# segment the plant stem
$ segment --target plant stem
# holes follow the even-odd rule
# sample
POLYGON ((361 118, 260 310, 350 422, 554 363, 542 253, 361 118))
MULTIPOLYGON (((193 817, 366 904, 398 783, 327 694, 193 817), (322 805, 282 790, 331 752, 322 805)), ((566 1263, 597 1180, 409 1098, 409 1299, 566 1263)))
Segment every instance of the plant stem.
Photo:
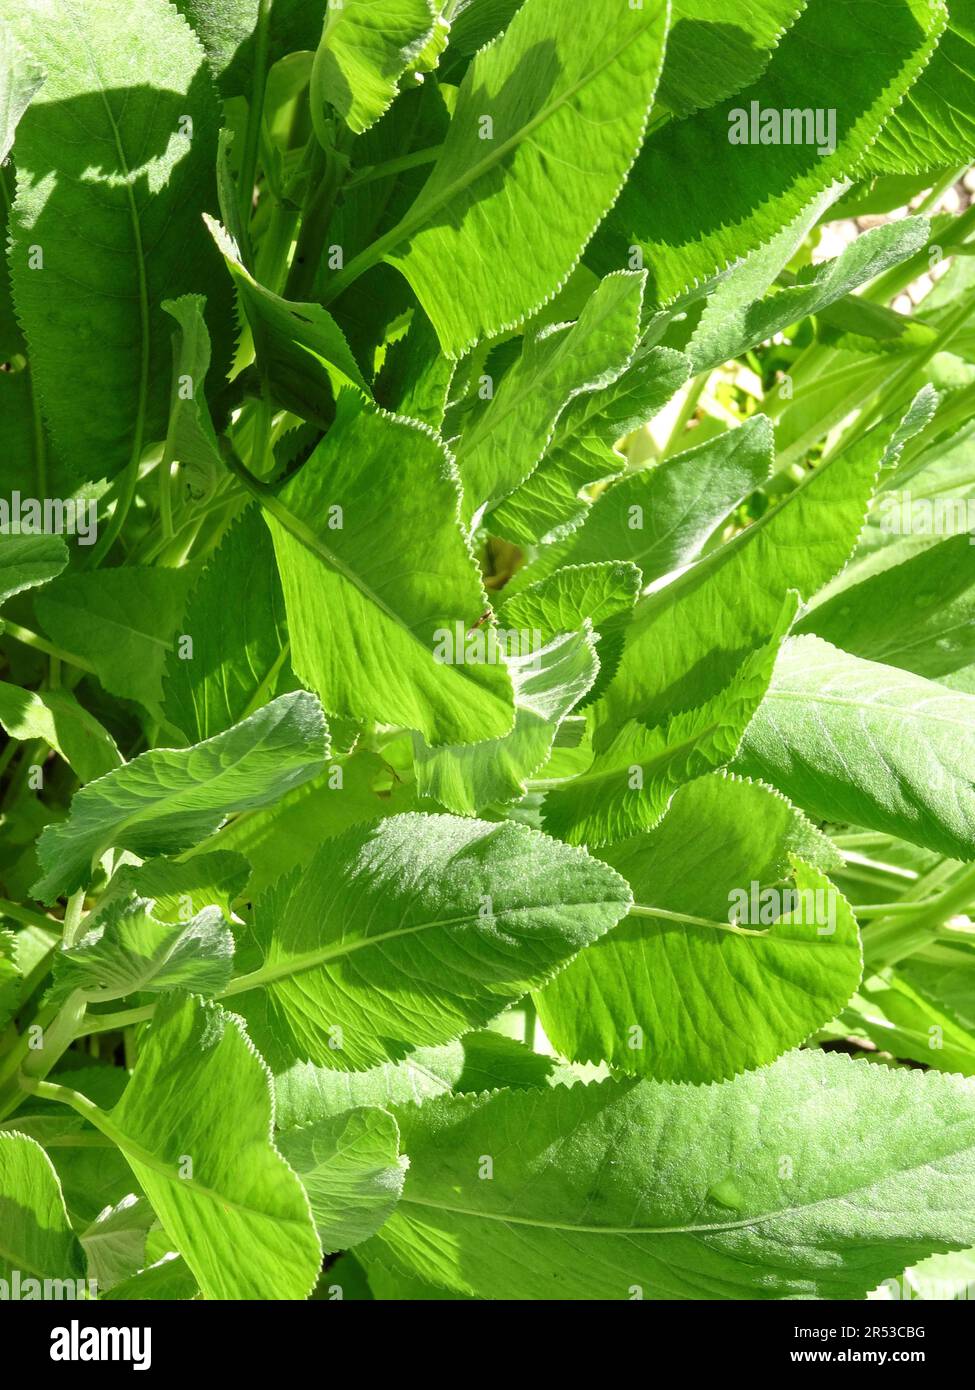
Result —
POLYGON ((85 890, 81 888, 69 898, 65 913, 63 929, 63 947, 68 948, 74 945, 77 939, 82 919, 85 895, 85 890))
POLYGON ((716 920, 708 919, 640 904, 634 904, 630 909, 630 915, 660 919, 680 924, 692 925, 721 930, 741 936, 767 938, 770 933, 766 930, 755 930, 716 920))
POLYGON ((108 525, 91 553, 88 564, 90 568, 96 568, 110 551, 122 529, 135 497, 140 474, 141 458, 141 449, 138 453, 134 447, 132 456, 122 476, 120 493, 108 525))
POLYGON ((865 966, 872 971, 882 970, 909 956, 935 938, 945 921, 970 906, 975 895, 975 864, 966 865, 945 891, 932 901, 927 899, 916 905, 916 912, 894 920, 881 921, 870 926, 864 935, 864 952, 865 966))
POLYGON ((293 240, 298 218, 298 213, 276 202, 272 208, 268 225, 259 246, 255 267, 255 279, 273 293, 280 294, 288 272, 288 257, 293 240))
POLYGON ((525 1045, 532 1050, 534 1049, 537 1016, 537 1012, 533 999, 529 995, 524 1002, 524 1017, 523 1040, 525 1045))
POLYGON ((173 534, 172 485, 172 452, 168 436, 158 467, 159 499, 159 508, 160 522, 164 541, 171 539, 173 534))
POLYGON ((871 916, 887 916, 904 915, 915 913, 921 908, 935 905, 939 900, 932 898, 920 903, 905 901, 874 904, 850 904, 856 917, 871 916))
POLYGON ((242 223, 246 233, 249 229, 256 179, 261 126, 263 118, 266 88, 266 79, 270 42, 271 0, 259 0, 254 46, 252 87, 243 147, 239 192, 239 203, 242 223))
POLYGON ((13 902, 0 898, 0 915, 7 916, 23 925, 40 927, 47 931, 56 931, 63 925, 55 919, 13 902))
POLYGON ((24 1078, 22 1084, 24 1090, 39 1097, 68 1105, 110 1138, 115 1139, 115 1131, 102 1110, 82 1094, 60 1084, 28 1078, 24 1078))
POLYGON ((916 209, 916 215, 923 216, 934 209, 939 201, 965 174, 969 166, 966 164, 959 169, 953 168, 943 175, 942 179, 934 184, 926 196, 916 209))
POLYGON ((291 300, 305 301, 311 298, 322 259, 328 230, 337 196, 348 175, 347 151, 353 137, 344 127, 336 136, 335 148, 326 151, 316 142, 317 149, 312 153, 309 190, 302 213, 301 226, 292 263, 286 283, 285 297, 291 300))
POLYGON ((83 1027, 76 1036, 87 1036, 94 1033, 124 1031, 140 1023, 151 1020, 155 1010, 155 1004, 110 1014, 87 1014, 83 1027))
POLYGON ((85 1015, 87 1005, 84 995, 79 991, 74 991, 56 1015, 50 1025, 44 1028, 42 1048, 35 1050, 28 1050, 21 1068, 21 1075, 40 1079, 50 1072, 76 1037, 85 1015))
POLYGON ((435 162, 439 157, 443 149, 443 144, 438 144, 377 165, 366 166, 352 174, 344 186, 348 191, 411 169, 435 162))
POLYGON ((85 659, 68 653, 39 635, 11 621, 4 619, 4 635, 11 637, 25 645, 80 669, 87 674, 94 674, 95 670, 85 659))
POLYGON ((701 398, 711 376, 710 371, 701 374, 691 382, 677 418, 662 452, 661 458, 667 458, 676 450, 683 440, 687 426, 695 414, 701 398))

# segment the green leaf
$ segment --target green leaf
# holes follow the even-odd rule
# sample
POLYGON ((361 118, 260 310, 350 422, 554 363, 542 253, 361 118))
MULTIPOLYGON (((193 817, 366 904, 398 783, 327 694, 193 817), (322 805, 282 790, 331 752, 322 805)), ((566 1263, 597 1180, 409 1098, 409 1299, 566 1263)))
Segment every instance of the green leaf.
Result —
POLYGON ((645 583, 682 567, 698 557, 703 547, 733 510, 768 480, 774 460, 774 436, 768 416, 758 415, 736 428, 650 467, 631 473, 609 488, 594 503, 584 523, 563 552, 566 564, 586 564, 598 558, 631 561, 640 567, 645 583))
POLYGON ((45 82, 19 124, 16 141, 17 189, 10 220, 13 297, 30 346, 31 365, 47 421, 61 453, 79 476, 94 480, 136 467, 146 444, 165 435, 169 401, 169 322, 160 302, 186 292, 208 290, 221 337, 216 356, 221 363, 229 354, 229 294, 200 215, 215 203, 214 177, 219 108, 201 47, 186 23, 165 0, 150 0, 122 9, 108 0, 4 0, 0 14, 45 74, 45 82))
POLYGON ((616 197, 641 144, 662 62, 667 8, 650 1, 639 11, 620 4, 610 12, 567 8, 557 0, 526 0, 500 41, 483 49, 475 58, 461 87, 445 146, 424 189, 406 217, 380 244, 390 262, 405 274, 435 326, 446 354, 460 358, 474 342, 526 321, 564 284, 594 231, 616 197))
POLYGON ((340 1115, 360 1106, 385 1108, 392 1104, 419 1104, 435 1096, 451 1092, 481 1092, 502 1087, 519 1088, 548 1085, 556 1064, 550 1059, 497 1032, 480 1030, 438 1047, 416 1048, 402 1062, 387 1062, 362 1072, 344 1072, 297 1062, 275 1077, 276 1117, 282 1130, 309 1125, 320 1119, 340 1115))
POLYGON ((255 897, 290 870, 312 858, 324 840, 333 838, 353 825, 417 809, 416 786, 401 779, 377 753, 362 749, 345 763, 333 762, 319 775, 295 789, 270 808, 240 818, 221 830, 215 843, 222 849, 235 851, 234 858, 244 857, 251 867, 247 891, 255 897))
POLYGON ((206 1299, 299 1299, 307 1297, 317 1279, 321 1255, 307 1199, 296 1176, 271 1141, 272 1101, 268 1071, 236 1018, 212 1004, 174 995, 161 1000, 130 1082, 119 1104, 98 1125, 118 1144, 169 1235, 196 1278, 206 1299))
POLYGON ((969 163, 975 155, 975 76, 972 72, 971 52, 975 41, 975 3, 971 0, 950 0, 948 25, 929 64, 892 115, 864 161, 868 172, 907 173, 969 163))
POLYGON ((509 733, 514 719, 510 677, 503 664, 460 660, 452 664, 434 655, 443 635, 452 640, 458 625, 466 633, 488 607, 470 552, 459 529, 457 481, 442 443, 420 425, 363 408, 349 394, 341 399, 338 420, 308 462, 272 499, 263 498, 283 583, 295 670, 331 713, 401 725, 421 732, 431 745, 472 742, 509 733))
POLYGON ((13 144, 18 123, 44 81, 44 74, 18 43, 4 22, 0 27, 0 162, 5 162, 13 144))
POLYGON ((319 1237, 326 1252, 339 1251, 355 1245, 374 1235, 394 1209, 402 1190, 408 1159, 399 1152, 399 1129, 392 1115, 382 1109, 359 1108, 339 1116, 322 1119, 309 1126, 280 1132, 275 1139, 281 1152, 299 1176, 308 1195, 319 1237))
POLYGON ((94 926, 109 905, 127 901, 133 896, 150 902, 152 916, 162 923, 185 925, 188 918, 216 906, 224 918, 231 918, 233 901, 242 893, 248 878, 249 866, 241 854, 217 850, 197 854, 184 861, 156 858, 137 865, 124 864, 117 870, 99 901, 97 919, 87 919, 86 925, 94 926))
POLYGON ((111 694, 140 703, 151 713, 157 713, 161 702, 163 672, 195 572, 190 565, 177 569, 133 565, 83 573, 72 572, 47 587, 35 603, 37 615, 44 632, 60 647, 83 658, 94 669, 103 688, 111 694))
POLYGON ((204 218, 236 285, 251 332, 258 363, 279 403, 302 418, 327 428, 331 421, 330 401, 346 386, 352 386, 369 399, 370 393, 343 333, 333 317, 319 304, 289 302, 258 283, 242 263, 239 250, 221 225, 208 217, 204 218))
POLYGON ((543 809, 544 829, 569 843, 597 846, 618 841, 654 825, 665 812, 679 786, 730 762, 737 752, 745 730, 766 693, 781 642, 795 616, 797 606, 794 594, 785 606, 773 640, 749 655, 729 686, 701 707, 676 713, 665 723, 651 728, 635 719, 628 721, 605 750, 596 754, 590 769, 548 793, 543 809))
POLYGON ((444 80, 454 83, 458 82, 472 57, 482 48, 506 29, 524 0, 467 0, 467 4, 459 4, 451 24, 450 42, 445 64, 444 80))
POLYGON ((498 623, 503 629, 539 630, 546 642, 561 633, 573 632, 583 628, 587 620, 596 629, 631 610, 641 588, 641 574, 634 564, 616 561, 564 567, 505 600, 498 611, 498 623))
POLYGON ((651 133, 617 205, 601 231, 587 261, 601 274, 631 260, 631 247, 641 248, 650 276, 649 296, 662 303, 672 300, 690 286, 700 285, 774 236, 818 196, 851 170, 932 55, 945 21, 944 7, 921 0, 882 0, 866 6, 855 0, 812 0, 782 39, 763 75, 731 99, 651 133), (836 111, 835 151, 823 154, 818 143, 732 144, 735 112, 749 117, 755 101, 760 111, 836 111), (706 180, 697 176, 702 167, 709 171, 706 180))
POLYGON ((821 265, 808 267, 796 277, 796 283, 754 303, 735 302, 734 271, 728 281, 728 291, 721 285, 710 300, 688 348, 697 372, 708 370, 733 357, 737 357, 808 315, 817 314, 870 280, 928 245, 930 225, 925 218, 918 217, 875 228, 856 238, 841 255, 821 265), (730 293, 733 302, 726 308, 726 296, 730 293))
MULTIPOLYGON (((174 0, 175 5, 193 27, 205 49, 224 98, 252 96, 259 0, 174 0)), ((313 50, 321 33, 327 0, 273 0, 273 14, 269 29, 268 62, 274 63, 296 50, 313 50)))
POLYGON ((804 8, 804 0, 729 0, 672 0, 672 16, 665 63, 657 99, 678 117, 684 117, 734 94, 764 71, 780 39, 804 8))
POLYGON ((435 10, 429 0, 345 0, 341 7, 329 6, 324 31, 315 56, 310 89, 311 110, 318 136, 325 149, 330 147, 326 105, 333 107, 356 136, 364 133, 382 117, 398 94, 400 81, 423 52, 434 33, 435 10))
POLYGON ((523 628, 513 631, 525 652, 506 661, 515 689, 515 725, 510 735, 471 745, 429 749, 417 735, 415 739, 415 762, 419 795, 433 798, 450 811, 460 815, 476 815, 489 805, 515 800, 525 794, 525 782, 547 761, 560 723, 591 690, 599 670, 597 651, 590 631, 571 632, 543 646, 544 638, 540 629, 523 628))
POLYGON ((579 957, 536 997, 546 1035, 561 1052, 578 1061, 607 1059, 617 1069, 668 1081, 708 1082, 767 1064, 837 1016, 860 983, 861 957, 857 924, 847 903, 821 873, 800 861, 805 853, 829 861, 828 847, 786 800, 761 785, 710 775, 679 789, 665 818, 651 834, 617 845, 606 857, 626 877, 641 908, 579 957), (753 890, 764 915, 748 910, 745 930, 731 924, 732 911, 742 894, 751 902, 753 890), (799 897, 794 903, 781 886, 793 877, 799 897))
POLYGON ((942 1071, 975 1076, 975 1018, 972 1006, 974 955, 970 943, 959 932, 959 941, 939 940, 898 963, 896 967, 866 979, 846 1018, 854 1019, 856 1028, 866 1034, 880 1049, 942 1071))
POLYGON ((463 433, 455 452, 464 494, 463 513, 466 522, 487 514, 529 477, 549 447, 558 419, 575 398, 609 386, 627 369, 635 349, 640 325, 644 275, 623 273, 608 277, 597 287, 574 326, 550 325, 526 340, 521 356, 505 376, 488 407, 463 433))
MULTIPOLYGON (((797 632, 815 634, 853 654, 936 680, 975 662, 975 552, 967 533, 937 543, 855 583, 851 583, 813 609, 799 625, 797 632)), ((901 501, 895 494, 892 499, 897 507, 901 501)))
POLYGON ((9 737, 24 741, 40 738, 71 765, 82 782, 92 781, 119 766, 122 760, 113 739, 97 720, 66 690, 53 690, 37 693, 0 681, 0 723, 9 737))
POLYGON ((57 535, 13 534, 2 533, 0 537, 0 603, 5 603, 9 598, 26 589, 45 584, 61 572, 68 563, 68 552, 62 539, 57 535))
POLYGON ((450 388, 457 365, 443 355, 431 323, 417 304, 410 327, 405 337, 388 349, 382 372, 376 383, 376 399, 392 413, 414 419, 439 431, 443 425, 450 388))
POLYGON ((860 446, 816 469, 787 499, 729 542, 705 556, 673 582, 642 599, 626 632, 626 646, 618 673, 603 702, 601 742, 609 742, 611 731, 633 716, 648 724, 667 717, 672 710, 702 704, 728 680, 750 650, 770 639, 789 591, 796 590, 804 601, 821 588, 847 561, 861 530, 878 470, 878 447, 869 435, 860 446))
POLYGON ((73 947, 63 950, 56 965, 55 988, 59 1000, 74 990, 80 990, 90 1002, 105 1002, 142 991, 158 993, 171 989, 186 989, 211 998, 226 986, 233 967, 234 937, 219 907, 207 907, 187 921, 168 923, 155 918, 150 900, 136 898, 113 906, 98 914, 97 921, 73 947))
POLYGON ((545 456, 530 477, 491 514, 490 529, 520 544, 552 540, 572 531, 585 519, 591 504, 583 489, 620 473, 626 466, 626 457, 615 448, 616 443, 650 421, 690 376, 691 362, 686 356, 666 348, 639 349, 631 364, 613 384, 574 399, 560 418, 545 456))
POLYGON ((125 848, 143 856, 184 850, 215 829, 229 813, 264 806, 316 774, 327 754, 327 732, 319 702, 305 691, 281 697, 226 732, 186 750, 152 749, 86 787, 74 797, 67 821, 47 827, 38 844, 38 856, 44 874, 31 891, 41 900, 51 902, 63 893, 72 893, 86 883, 92 865, 110 848, 125 848))
POLYGON ((34 1140, 16 1132, 0 1132, 0 1231, 0 1273, 7 1282, 19 1272, 23 1297, 43 1297, 43 1291, 27 1292, 26 1280, 82 1281, 85 1276, 85 1259, 81 1248, 70 1227, 59 1180, 48 1156, 34 1140))
POLYGON ((245 948, 256 967, 229 988, 276 1071, 297 1058, 344 1070, 362 1070, 390 1058, 405 1057, 412 1047, 442 1043, 484 1023, 552 975, 578 951, 618 921, 630 903, 629 889, 617 875, 583 853, 515 824, 407 814, 349 833, 324 845, 312 861, 271 888, 256 904, 252 940, 245 948))
POLYGON ((644 1081, 444 1099, 396 1112, 411 1164, 400 1205, 364 1253, 401 1271, 485 1299, 560 1300, 862 1298, 884 1278, 931 1251, 970 1246, 975 1234, 975 1093, 959 1078, 874 1067, 837 1055, 796 1052, 767 1068, 719 1085, 698 1088, 644 1081), (493 1180, 481 1180, 484 1155, 493 1159, 493 1180))
POLYGON ((199 1297, 197 1282, 183 1259, 173 1252, 164 1256, 132 1276, 121 1281, 103 1294, 102 1298, 109 1301, 189 1301, 199 1297))
POLYGON ((155 1222, 155 1214, 146 1199, 130 1194, 119 1203, 104 1210, 79 1236, 87 1258, 90 1276, 97 1286, 100 1297, 123 1281, 135 1275, 146 1264, 145 1251, 149 1229, 155 1222))
POLYGON ((952 691, 907 672, 851 656, 816 638, 807 635, 785 644, 768 694, 746 735, 738 765, 740 771, 769 780, 812 816, 883 831, 958 859, 975 859, 975 786, 969 771, 975 745, 975 697, 952 691))
POLYGON ((164 300, 161 307, 177 322, 177 330, 173 335, 173 388, 171 401, 164 467, 173 459, 187 471, 183 474, 192 495, 208 496, 225 472, 206 398, 205 385, 211 361, 211 342, 204 318, 205 297, 197 295, 186 295, 175 301, 164 300))
POLYGON ((266 702, 296 686, 291 668, 283 598, 273 547, 258 507, 252 507, 228 530, 189 595, 180 625, 182 638, 191 638, 191 649, 183 642, 168 652, 163 681, 163 713, 167 722, 193 743, 223 732, 266 702))

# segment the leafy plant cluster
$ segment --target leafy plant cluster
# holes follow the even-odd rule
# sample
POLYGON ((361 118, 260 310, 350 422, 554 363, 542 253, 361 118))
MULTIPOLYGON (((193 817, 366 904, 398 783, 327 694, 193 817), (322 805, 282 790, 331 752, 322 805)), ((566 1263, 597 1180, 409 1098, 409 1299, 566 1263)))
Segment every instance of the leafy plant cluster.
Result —
POLYGON ((975 2, 963 0, 414 0, 311 0, 0 0, 0 169, 7 248, 0 275, 2 882, 0 953, 0 1276, 8 1288, 71 1279, 110 1299, 860 1299, 875 1289, 958 1296, 975 1265, 975 782, 975 555, 967 521, 975 487, 975 210, 941 210, 975 154, 975 2), (833 148, 783 137, 766 112, 833 112, 833 148), (879 224, 826 260, 814 254, 831 225, 880 214, 879 224))

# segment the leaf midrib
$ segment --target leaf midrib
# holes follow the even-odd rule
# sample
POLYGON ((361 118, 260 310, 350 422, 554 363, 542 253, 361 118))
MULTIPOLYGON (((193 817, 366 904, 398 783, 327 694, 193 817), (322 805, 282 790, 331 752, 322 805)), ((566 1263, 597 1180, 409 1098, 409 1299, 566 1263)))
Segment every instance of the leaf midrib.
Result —
MULTIPOLYGON (((370 936, 348 941, 331 942, 312 951, 291 957, 271 966, 265 965, 247 975, 233 979, 217 997, 222 999, 258 988, 264 988, 283 979, 287 979, 358 951, 430 930, 445 929, 463 925, 471 926, 479 920, 476 909, 456 917, 430 920, 370 936)), ((591 910, 614 905, 611 899, 600 902, 546 903, 534 903, 506 908, 494 915, 494 921, 522 914, 550 910, 555 906, 577 910, 591 910)))
MULTIPOLYGON (((111 833, 114 838, 104 844, 100 841, 101 848, 97 851, 98 857, 107 849, 119 843, 117 837, 148 819, 155 819, 161 812, 164 816, 168 808, 189 792, 197 792, 202 784, 210 787, 218 783, 250 755, 263 747, 272 733, 278 729, 287 715, 283 715, 271 728, 266 730, 259 742, 251 743, 232 761, 221 767, 219 771, 205 783, 196 782, 190 787, 184 786, 176 789, 169 795, 139 806, 123 819, 112 822, 111 833)), ((188 813, 202 815, 207 813, 207 808, 188 808, 188 813)), ((114 804, 110 801, 98 803, 110 813, 114 804)), ((226 808, 217 807, 209 808, 214 812, 226 813, 226 808)), ((120 772, 134 764, 130 763, 113 771, 120 772)), ((150 752, 164 752, 173 750, 159 749, 150 752)))
MULTIPOLYGON (((589 70, 557 99, 544 108, 529 122, 494 151, 447 185, 439 195, 424 201, 424 193, 437 172, 437 165, 413 207, 400 222, 363 254, 362 260, 350 263, 345 274, 336 277, 330 286, 323 301, 327 307, 369 265, 374 264, 425 227, 436 215, 529 138, 542 125, 617 62, 634 43, 645 38, 652 31, 649 23, 635 29, 600 65, 589 70)), ((659 18, 659 12, 653 16, 654 24, 659 18)))
MULTIPOLYGON (((855 698, 796 690, 773 690, 766 695, 766 700, 770 702, 789 703, 826 704, 867 713, 873 711, 909 719, 919 723, 932 722, 945 724, 961 729, 971 736, 974 724, 939 713, 930 713, 914 705, 908 706, 887 705, 881 701, 855 698)), ((951 692, 945 687, 945 694, 939 698, 950 698, 951 692)))
MULTIPOLYGON (((633 30, 600 65, 588 70, 559 97, 541 110, 496 150, 468 169, 465 174, 446 186, 442 193, 425 204, 420 212, 411 218, 409 214, 390 235, 399 233, 399 240, 406 240, 417 229, 409 224, 418 222, 421 226, 524 142, 553 116, 619 60, 634 43, 647 37, 651 28, 649 23, 643 26, 634 26, 633 30)), ((423 200, 422 192, 418 204, 423 200)))
MULTIPOLYGON (((811 1201, 756 1214, 737 1221, 655 1227, 622 1227, 596 1226, 554 1221, 531 1217, 520 1217, 453 1206, 441 1202, 403 1194, 400 1203, 421 1206, 476 1220, 489 1220, 501 1223, 569 1233, 631 1237, 636 1236, 717 1234, 744 1229, 771 1221, 805 1213, 827 1204, 847 1202, 854 1195, 869 1191, 891 1177, 916 1172, 930 1167, 930 1163, 919 1163, 915 1166, 883 1174, 880 1178, 859 1183, 840 1193, 831 1193, 811 1201)), ((953 1157, 955 1153, 973 1148, 970 1142, 961 1149, 941 1156, 953 1157)))

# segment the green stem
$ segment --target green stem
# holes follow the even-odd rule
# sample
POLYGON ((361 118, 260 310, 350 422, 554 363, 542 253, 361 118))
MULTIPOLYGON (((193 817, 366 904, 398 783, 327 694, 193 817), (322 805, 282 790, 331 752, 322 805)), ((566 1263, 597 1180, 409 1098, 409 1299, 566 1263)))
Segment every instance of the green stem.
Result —
POLYGON ((120 1133, 101 1109, 81 1093, 56 1083, 24 1077, 22 1081, 22 1090, 39 1097, 67 1105, 73 1109, 115 1144, 120 1144, 120 1133))
POLYGON ((946 920, 968 908, 975 896, 975 865, 969 864, 959 873, 949 887, 933 901, 927 900, 917 904, 915 913, 892 920, 884 920, 871 925, 864 935, 864 956, 866 969, 875 972, 886 968, 909 956, 935 938, 946 920))
POLYGON ((3 631, 5 636, 11 637, 23 644, 78 668, 87 674, 95 674, 95 668, 84 659, 66 652, 61 648, 20 625, 5 619, 3 631))
MULTIPOLYGON (((867 301, 878 304, 888 304, 901 293, 920 276, 929 272, 932 267, 930 256, 930 247, 926 246, 910 258, 878 277, 862 296, 867 301)), ((975 203, 941 231, 937 244, 942 251, 945 259, 953 249, 963 244, 970 233, 975 230, 975 203)))
POLYGON ((851 904, 855 915, 859 918, 866 916, 895 916, 916 913, 920 907, 934 906, 937 900, 933 898, 919 904, 906 901, 871 904, 851 904))
POLYGON ((690 385, 679 413, 662 453, 662 458, 668 458, 675 449, 682 443, 687 426, 695 414, 711 375, 708 371, 698 376, 690 385))
POLYGON ((352 139, 351 133, 344 129, 336 135, 336 147, 327 151, 316 142, 317 149, 313 151, 308 195, 302 212, 301 225, 293 260, 286 283, 285 297, 294 301, 306 301, 311 298, 323 255, 327 235, 337 197, 348 175, 347 151, 352 139))
POLYGON ((438 144, 377 165, 366 166, 352 174, 345 186, 348 191, 414 168, 435 162, 439 157, 443 149, 443 144, 438 144))
POLYGON ((120 493, 108 525, 90 554, 88 563, 91 568, 97 568, 110 551, 122 529, 135 498, 140 473, 141 459, 141 448, 137 451, 134 445, 132 457, 122 476, 120 493))
POLYGON ((81 888, 69 898, 65 912, 63 928, 63 947, 68 948, 75 944, 79 934, 83 915, 85 889, 81 888))
POLYGON ((254 45, 252 87, 243 147, 239 191, 239 203, 243 228, 249 229, 256 180, 261 127, 263 119, 266 89, 266 78, 270 44, 271 0, 259 0, 254 45))
POLYGON ((84 1021, 84 1026, 77 1036, 87 1036, 95 1033, 122 1032, 138 1024, 152 1020, 156 1005, 151 1004, 141 1007, 109 1014, 88 1014, 84 1021))
POLYGON ((58 1011, 54 1005, 47 1005, 41 1009, 29 1025, 24 1025, 16 1043, 0 1061, 0 1121, 4 1120, 17 1108, 23 1097, 17 1078, 22 1065, 32 1050, 30 1046, 33 1027, 39 1027, 42 1031, 42 1036, 46 1038, 48 1028, 54 1024, 58 1011))
POLYGON ((764 930, 754 930, 735 925, 729 922, 724 922, 661 909, 656 907, 638 904, 634 904, 630 909, 630 915, 634 916, 654 918, 681 924, 686 924, 721 930, 741 936, 765 938, 769 937, 769 932, 764 930))
POLYGON ((969 320, 975 307, 975 296, 969 295, 945 321, 936 339, 919 353, 910 355, 903 366, 891 377, 872 389, 858 417, 837 441, 833 448, 824 456, 823 463, 830 462, 856 444, 878 423, 887 416, 896 417, 906 407, 913 392, 913 383, 918 373, 937 353, 944 351, 969 320), (870 395, 874 398, 870 405, 870 395))
POLYGON ((529 995, 524 1002, 524 1017, 523 1040, 525 1045, 532 1050, 534 1049, 537 1015, 537 1011, 533 999, 529 995))
POLYGON ((280 294, 287 276, 289 254, 293 241, 298 218, 298 213, 276 202, 272 208, 267 228, 261 240, 255 264, 255 279, 273 293, 280 294))
POLYGON ((173 460, 170 439, 167 435, 167 440, 158 466, 159 506, 160 523, 164 540, 171 540, 173 533, 172 484, 172 466, 173 460))
POLYGON ((946 192, 950 190, 967 171, 968 167, 967 163, 959 169, 954 167, 944 175, 941 180, 935 183, 926 196, 916 209, 916 215, 923 216, 935 209, 938 203, 946 192))
POLYGON ((60 1059, 77 1036, 83 1022, 87 1005, 83 994, 79 991, 74 991, 49 1025, 44 1030, 42 1048, 35 1050, 28 1050, 21 1068, 21 1075, 33 1078, 40 1078, 47 1075, 60 1059))
POLYGON ((7 916, 23 925, 40 927, 47 931, 58 931, 63 925, 55 919, 8 900, 0 898, 0 916, 7 916))

